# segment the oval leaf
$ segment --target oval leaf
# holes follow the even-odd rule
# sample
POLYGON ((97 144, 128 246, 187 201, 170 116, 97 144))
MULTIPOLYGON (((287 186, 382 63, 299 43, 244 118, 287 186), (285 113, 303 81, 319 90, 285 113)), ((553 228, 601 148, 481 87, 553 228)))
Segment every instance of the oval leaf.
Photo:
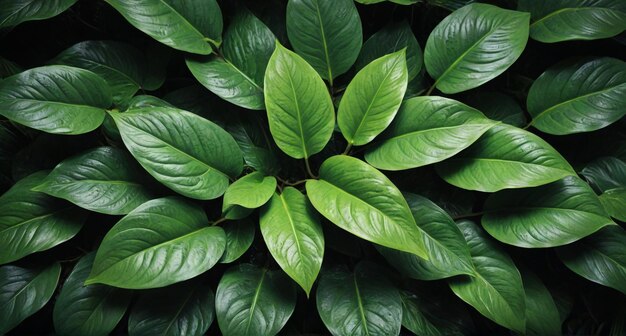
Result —
POLYGON ((445 324, 445 327, 439 326, 443 323, 434 324, 432 320, 434 320, 427 311, 422 311, 421 304, 415 295, 408 292, 401 292, 402 306, 402 326, 414 333, 415 335, 426 336, 453 336, 460 335, 460 332, 454 329, 453 324, 449 323, 445 324))
POLYGON ((613 217, 621 221, 626 222, 626 207, 623 205, 626 204, 626 163, 618 158, 612 157, 604 157, 595 160, 586 166, 581 172, 592 185, 601 192, 599 197, 607 212, 613 217))
POLYGON ((526 335, 545 336, 562 336, 560 315, 555 302, 550 292, 536 275, 527 270, 523 270, 522 276, 525 294, 526 310, 526 335))
POLYGON ((15 26, 23 22, 35 20, 41 20, 53 17, 63 12, 73 5, 78 0, 5 0, 0 3, 0 28, 15 26))
POLYGON ((230 218, 230 212, 239 206, 247 209, 255 209, 260 207, 266 203, 273 195, 276 188, 276 179, 272 176, 265 176, 259 172, 253 172, 239 179, 229 186, 224 195, 224 199, 222 208, 222 212, 226 218, 230 218))
POLYGON ((226 244, 224 253, 219 261, 221 263, 231 263, 239 258, 249 249, 253 242, 255 235, 255 225, 248 219, 231 222, 223 226, 223 229, 225 233, 226 244))

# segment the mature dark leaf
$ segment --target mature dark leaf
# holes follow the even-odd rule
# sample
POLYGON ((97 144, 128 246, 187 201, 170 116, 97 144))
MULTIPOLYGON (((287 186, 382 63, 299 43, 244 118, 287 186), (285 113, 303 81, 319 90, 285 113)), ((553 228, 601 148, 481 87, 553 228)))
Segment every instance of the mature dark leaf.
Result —
POLYGON ((9 77, 23 71, 23 70, 19 65, 12 61, 7 59, 0 56, 0 80, 3 78, 9 77))
POLYGON ((461 335, 461 333, 454 329, 451 325, 443 327, 443 326, 434 323, 431 316, 424 311, 423 310, 420 303, 415 295, 411 293, 403 291, 401 292, 402 306, 402 326, 417 335, 424 336, 452 336, 461 335))
POLYGON ((467 103, 480 111, 489 118, 495 120, 517 127, 524 127, 527 123, 526 117, 519 103, 511 96, 495 91, 479 91, 474 93, 467 98, 467 103))
POLYGON ((78 0, 3 0, 0 4, 0 28, 9 27, 14 26, 27 21, 48 19, 57 15, 66 10, 78 0))
POLYGON ((536 275, 529 270, 523 269, 521 272, 524 286, 526 307, 526 335, 547 336, 557 336, 562 335, 560 315, 554 300, 550 292, 536 275))
POLYGON ((255 235, 255 224, 249 219, 244 219, 239 221, 229 222, 222 226, 225 233, 226 244, 224 253, 219 261, 221 263, 231 263, 239 258, 249 249, 253 242, 255 235))

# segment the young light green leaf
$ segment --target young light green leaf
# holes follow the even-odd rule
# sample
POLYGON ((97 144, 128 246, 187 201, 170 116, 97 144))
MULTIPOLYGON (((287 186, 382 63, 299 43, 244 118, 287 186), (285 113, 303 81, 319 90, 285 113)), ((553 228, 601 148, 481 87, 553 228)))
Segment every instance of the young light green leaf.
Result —
POLYGON ((483 134, 482 137, 460 154, 437 165, 436 168, 439 175, 449 183, 463 189, 493 192, 508 188, 523 188, 543 185, 570 175, 575 175, 574 170, 564 158, 549 144, 534 134, 509 125, 501 124, 493 127, 483 134), (521 152, 520 148, 525 148, 521 152))
POLYGON ((348 86, 341 100, 338 111, 337 118, 338 125, 349 144, 362 145, 369 143, 392 122, 402 102, 407 85, 407 74, 405 50, 401 50, 374 60, 357 73, 348 86))
POLYGON ((190 112, 164 107, 153 107, 135 110, 124 113, 111 113, 127 148, 148 173, 171 189, 187 197, 205 200, 213 199, 222 195, 228 187, 229 179, 238 176, 243 168, 242 153, 231 135, 215 124, 190 112))
POLYGON ((598 198, 591 188, 582 180, 574 176, 570 176, 549 184, 535 188, 512 190, 504 190, 490 196, 483 207, 486 213, 482 218, 482 225, 489 234, 504 243, 527 248, 553 247, 569 244, 593 233, 605 226, 615 224, 608 216, 598 198))
POLYGON ((284 326, 294 311, 297 297, 293 283, 279 271, 269 271, 250 264, 241 264, 228 269, 220 281, 216 293, 216 314, 220 330, 224 336, 269 336, 276 335, 284 326))
POLYGON ((536 275, 529 270, 523 269, 521 273, 525 292, 526 314, 526 335, 533 336, 557 336, 562 335, 560 315, 554 300, 550 292, 536 275))
POLYGON ((324 236, 318 217, 306 196, 293 187, 286 187, 281 194, 274 194, 269 202, 261 209, 260 220, 260 229, 268 249, 276 261, 287 274, 302 287, 308 296, 321 268, 324 254, 324 236))
POLYGON ((343 229, 359 237, 380 245, 414 254, 427 259, 427 252, 424 245, 421 231, 417 226, 410 209, 402 194, 392 182, 379 171, 358 159, 342 155, 338 155, 327 159, 320 168, 320 179, 307 181, 306 186, 307 194, 316 210, 333 223, 343 229))
POLYGON ((325 85, 320 77, 308 63, 299 56, 283 47, 280 43, 276 42, 276 48, 269 62, 265 76, 265 102, 271 133, 278 147, 290 156, 297 159, 309 157, 321 151, 329 141, 333 131, 335 122, 334 109, 330 96, 325 85))
POLYGON ((525 298, 524 289, 520 273, 510 257, 503 251, 484 234, 476 224, 465 220, 457 223, 462 231, 469 246, 476 272, 474 277, 466 276, 455 277, 449 280, 450 287, 456 295, 486 317, 499 324, 518 333, 524 333, 526 324, 525 311, 525 298))
POLYGON ((237 220, 239 221, 229 222, 222 227, 225 233, 226 244, 224 253, 219 261, 221 263, 231 263, 239 258, 249 249, 253 242, 255 235, 255 226, 250 219, 237 220))
POLYGON ((289 0, 287 7, 287 19, 286 23, 289 40, 295 51, 307 61, 324 79, 329 80, 332 87, 334 78, 348 71, 358 57, 362 44, 362 30, 360 17, 352 0, 321 1, 317 0, 289 0))
POLYGON ((206 55, 211 53, 212 49, 209 43, 220 46, 223 21, 221 12, 216 0, 193 1, 175 0, 140 0, 136 1, 116 0, 105 0, 112 6, 132 25, 156 40, 175 49, 193 53, 206 55))
POLYGON ((322 320, 332 335, 336 336, 351 335, 398 335, 400 331, 402 318, 402 304, 398 290, 384 277, 383 272, 372 264, 363 261, 356 266, 354 272, 349 272, 341 270, 334 270, 322 274, 316 294, 317 310, 322 320))
POLYGON ((572 40, 591 40, 611 37, 619 34, 626 29, 626 3, 620 0, 579 0, 575 1, 561 0, 542 1, 530 0, 518 0, 518 10, 531 13, 530 36, 534 39, 542 42, 551 43, 572 40))
POLYGON ((0 334, 5 334, 16 326, 25 319, 38 311, 50 300, 53 295, 57 285, 61 271, 61 267, 59 263, 55 263, 45 268, 24 268, 11 265, 7 265, 0 267, 0 304, 0 334))
POLYGON ((0 247, 0 265, 11 262, 33 253, 50 249, 74 237, 80 230, 86 217, 86 212, 65 202, 42 193, 30 190, 42 182, 46 176, 46 172, 41 171, 33 174, 19 181, 10 189, 0 197, 0 247))
POLYGON ((84 282, 87 278, 91 270, 95 256, 95 251, 81 258, 67 278, 54 304, 53 317, 55 331, 60 335, 75 336, 89 335, 98 336, 105 336, 110 334, 124 315, 132 297, 128 292, 117 288, 99 285, 84 286, 84 282))
POLYGON ((487 4, 473 3, 455 11, 439 23, 431 33, 427 41, 424 53, 425 66, 429 74, 436 80, 435 85, 442 92, 450 94, 468 90, 479 86, 501 74, 515 62, 525 48, 528 38, 530 14, 503 9, 487 4))
POLYGON ((622 118, 626 113, 626 62, 617 59, 605 57, 606 58, 585 59, 574 61, 567 61, 550 68, 545 72, 533 83, 528 94, 527 103, 528 111, 533 118, 531 125, 546 133, 560 135, 592 131, 605 127, 622 118))
POLYGON ((15 26, 23 22, 35 20, 41 20, 53 17, 63 12, 73 5, 78 0, 5 0, 0 3, 0 28, 15 26))
POLYGON ((100 283, 122 288, 139 289, 162 287, 192 278, 212 268, 222 255, 225 248, 225 233, 220 227, 208 226, 208 220, 202 208, 176 197, 168 197, 149 201, 135 209, 123 218, 107 233, 98 249, 94 265, 86 285, 100 283))
POLYGON ((441 97, 416 97, 404 101, 394 121, 385 133, 381 136, 383 140, 366 152, 365 160, 376 168, 388 170, 400 170, 418 167, 438 162, 453 156, 469 146, 496 123, 486 118, 481 112, 454 100, 441 97))
POLYGON ((105 116, 105 109, 110 107, 112 99, 110 90, 105 80, 88 70, 59 65, 54 65, 30 69, 0 81, 0 115, 25 126, 49 133, 64 134, 80 134, 90 132, 102 124, 105 116))
POLYGON ((276 188, 276 179, 272 176, 265 176, 259 172, 253 172, 239 179, 229 186, 224 195, 222 210, 223 215, 227 218, 232 219, 240 219, 233 215, 238 212, 236 208, 255 209, 264 205, 272 196, 276 188))

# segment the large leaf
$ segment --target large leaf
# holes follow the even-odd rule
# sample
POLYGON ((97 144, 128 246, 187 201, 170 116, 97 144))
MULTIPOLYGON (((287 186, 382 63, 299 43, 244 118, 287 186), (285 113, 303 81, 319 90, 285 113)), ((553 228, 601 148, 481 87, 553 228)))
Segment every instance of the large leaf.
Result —
POLYGON ((110 107, 112 99, 110 90, 106 82, 102 78, 90 71, 72 67, 56 65, 31 69, 5 79, 0 82, 0 114, 13 121, 31 128, 50 133, 67 134, 80 134, 89 132, 97 128, 104 120, 106 108, 110 107))
POLYGON ((405 49, 374 60, 357 73, 348 86, 341 100, 338 111, 337 118, 338 125, 349 144, 362 145, 369 143, 392 122, 401 104, 407 85, 407 74, 405 49))
POLYGON ((540 187, 514 190, 503 190, 489 197, 484 206, 485 214, 482 218, 482 225, 488 233, 497 239, 505 243, 521 247, 532 248, 561 246, 578 240, 595 232, 601 228, 614 223, 608 216, 598 198, 591 188, 583 181, 577 177, 571 176, 540 187))
POLYGON ((458 155, 436 166, 438 174, 449 183, 464 189, 492 192, 508 188, 520 188, 538 186, 549 183, 570 175, 575 175, 574 170, 564 158, 549 144, 534 134, 512 126, 501 124, 491 128, 477 141, 458 155))
POLYGON ((572 40, 589 40, 607 38, 617 35, 626 29, 626 2, 619 0, 552 0, 548 1, 520 0, 518 4, 518 10, 531 13, 530 36, 534 39, 542 42, 551 43, 572 40))
POLYGON ((146 202, 131 212, 117 223, 105 236, 98 250, 92 271, 85 284, 101 283, 117 287, 137 289, 161 287, 192 278, 210 269, 221 257, 225 248, 225 233, 220 227, 208 226, 208 220, 203 210, 198 206, 190 204, 180 198, 168 197, 146 202))
POLYGON ((58 165, 54 169, 34 190, 46 193, 55 197, 65 199, 85 209, 102 213, 115 215, 126 214, 141 204, 153 198, 150 191, 141 184, 145 179, 140 168, 129 154, 123 150, 112 147, 99 147, 82 154, 63 161, 58 165))
POLYGON ((85 335, 102 336, 109 335, 123 317, 130 302, 132 296, 126 291, 103 285, 95 285, 85 286, 84 282, 90 273, 96 253, 90 253, 80 259, 66 280, 60 293, 57 298, 54 306, 53 317, 55 330, 58 334, 70 336, 74 335, 79 336, 85 335))
POLYGON ((479 111, 454 100, 441 97, 417 97, 404 101, 394 121, 386 132, 381 136, 383 140, 366 152, 365 157, 366 161, 379 169, 394 170, 408 169, 435 163, 453 156, 469 146, 496 123, 488 119, 479 111))
POLYGON ((525 294, 526 312, 526 335, 543 336, 557 336, 562 335, 561 330, 561 323, 559 311, 553 298, 549 291, 537 276, 528 270, 522 269, 522 276, 525 294))
POLYGON ((462 231, 469 246, 476 272, 474 276, 461 276, 449 280, 450 287, 456 295, 486 317, 501 325, 514 331, 523 334, 525 330, 525 298, 524 289, 520 273, 509 256, 503 251, 484 234, 477 225, 469 221, 462 221, 457 223, 462 231))
POLYGON ((259 110, 264 109, 263 82, 265 71, 269 60, 275 46, 275 37, 268 27, 245 8, 236 15, 225 33, 222 48, 223 57, 213 56, 202 59, 187 59, 187 65, 196 79, 209 90, 224 99, 232 103, 245 108, 259 110))
POLYGON ((128 332, 130 336, 149 336, 156 335, 171 336, 182 335, 197 336, 204 335, 212 323, 214 318, 215 296, 209 285, 199 281, 192 281, 179 284, 165 288, 143 293, 134 306, 129 317, 128 332))
POLYGON ((294 310, 297 298, 295 288, 288 278, 279 271, 271 271, 248 264, 240 264, 230 269, 222 276, 216 292, 216 314, 220 330, 224 336, 269 336, 277 334, 284 326, 294 310))
POLYGON ((125 145, 146 171, 169 188, 187 197, 206 200, 216 198, 222 195, 228 186, 230 178, 238 176, 243 169, 242 154, 232 136, 215 124, 190 112, 164 107, 154 107, 121 113, 111 113, 119 130, 125 145))
POLYGON ((0 28, 15 26, 22 22, 47 19, 55 16, 66 10, 78 0, 5 0, 0 3, 0 28))
POLYGON ((620 226, 609 226, 586 238, 576 243, 556 249, 560 258, 569 269, 581 276, 591 281, 613 288, 626 294, 626 248, 626 232, 620 226))
POLYGON ((0 267, 0 334, 4 334, 15 327, 26 318, 40 310, 50 299, 54 293, 58 282, 61 270, 60 264, 56 263, 44 268, 26 268, 10 265, 0 267))
POLYGON ((581 172, 594 188, 601 192, 605 192, 609 190, 626 188, 626 163, 618 158, 612 157, 603 157, 595 160, 588 164, 581 172))
POLYGON ((501 74, 515 62, 525 48, 528 36, 530 14, 503 9, 487 4, 473 3, 455 11, 439 23, 431 33, 427 41, 424 53, 425 66, 429 74, 436 80, 435 85, 440 91, 449 94, 468 90, 479 86, 501 74))
POLYGON ((452 336, 463 335, 455 329, 452 323, 446 323, 435 318, 427 311, 423 309, 422 305, 417 296, 411 293, 402 291, 401 293, 402 305, 402 326, 419 336, 452 336))
POLYGON ((219 261, 221 263, 231 263, 239 258, 249 249, 253 242, 255 235, 255 225, 250 219, 238 220, 240 221, 230 222, 222 227, 225 233, 226 244, 224 253, 219 261))
POLYGON ((302 287, 308 296, 321 268, 324 254, 324 236, 318 217, 306 196, 293 187, 286 187, 281 194, 274 194, 268 204, 262 208, 260 216, 260 229, 268 249, 276 261, 287 274, 302 287))
POLYGON ((0 251, 0 264, 11 262, 36 252, 47 250, 72 238, 79 232, 86 216, 85 212, 65 202, 41 193, 30 190, 43 182, 47 172, 37 172, 19 181, 10 189, 0 197, 0 251))
POLYGON ((127 21, 138 29, 160 42, 173 48, 187 52, 206 55, 211 53, 212 49, 208 42, 218 46, 221 42, 222 25, 223 25, 221 12, 216 0, 191 1, 177 0, 140 0, 136 1, 114 0, 105 0, 125 17, 127 21))
POLYGON ((416 224, 410 209, 402 194, 392 182, 383 174, 374 168, 359 160, 348 156, 338 155, 327 159, 320 168, 320 180, 307 180, 306 187, 307 193, 313 205, 322 215, 341 228, 357 236, 380 245, 415 254, 421 257, 428 258, 423 241, 422 233, 416 224))
POLYGON ((362 44, 362 30, 360 17, 352 0, 323 1, 319 0, 289 0, 287 7, 287 31, 289 40, 295 51, 307 61, 323 78, 329 80, 332 87, 333 79, 349 70, 357 58, 362 44))
POLYGON ((529 91, 527 101, 528 111, 533 118, 531 125, 544 132, 559 135, 592 131, 605 127, 626 115, 626 62, 612 58, 596 58, 565 62, 550 68, 545 72, 534 82, 529 91))
POLYGON ((276 179, 272 176, 265 176, 259 172, 253 172, 239 179, 229 186, 224 195, 222 212, 226 218, 238 219, 237 216, 231 216, 238 212, 236 208, 254 209, 258 208, 265 204, 272 196, 276 188, 276 179))
POLYGON ((316 294, 316 301, 318 313, 325 325, 333 336, 354 335, 398 335, 400 331, 402 318, 402 304, 398 290, 383 276, 381 270, 370 264, 364 262, 357 265, 353 273, 342 270, 333 270, 322 274, 316 294))
POLYGON ((334 126, 334 110, 331 98, 321 78, 307 62, 299 56, 285 48, 277 42, 275 51, 270 59, 265 76, 265 100, 271 133, 278 147, 291 157, 298 158, 307 158, 323 149, 331 137, 334 126))
POLYGON ((414 218, 421 231, 428 256, 428 260, 422 259, 412 254, 383 247, 377 247, 388 262, 402 273, 416 279, 429 280, 441 279, 461 274, 474 275, 474 269, 471 259, 470 252, 464 237, 454 222, 445 211, 426 198, 414 194, 404 193, 414 218))

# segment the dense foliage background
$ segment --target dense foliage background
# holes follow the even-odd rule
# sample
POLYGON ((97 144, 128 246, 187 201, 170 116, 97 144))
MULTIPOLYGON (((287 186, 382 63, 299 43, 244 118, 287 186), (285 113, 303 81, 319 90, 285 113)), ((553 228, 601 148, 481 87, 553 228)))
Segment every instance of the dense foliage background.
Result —
POLYGON ((131 334, 322 335, 449 335, 525 334, 626 335, 626 138, 626 36, 626 3, 620 0, 564 1, 501 0, 475 5, 466 0, 385 1, 317 0, 264 1, 86 0, 2 0, 0 8, 0 202, 0 335, 60 334, 65 335, 131 334))

